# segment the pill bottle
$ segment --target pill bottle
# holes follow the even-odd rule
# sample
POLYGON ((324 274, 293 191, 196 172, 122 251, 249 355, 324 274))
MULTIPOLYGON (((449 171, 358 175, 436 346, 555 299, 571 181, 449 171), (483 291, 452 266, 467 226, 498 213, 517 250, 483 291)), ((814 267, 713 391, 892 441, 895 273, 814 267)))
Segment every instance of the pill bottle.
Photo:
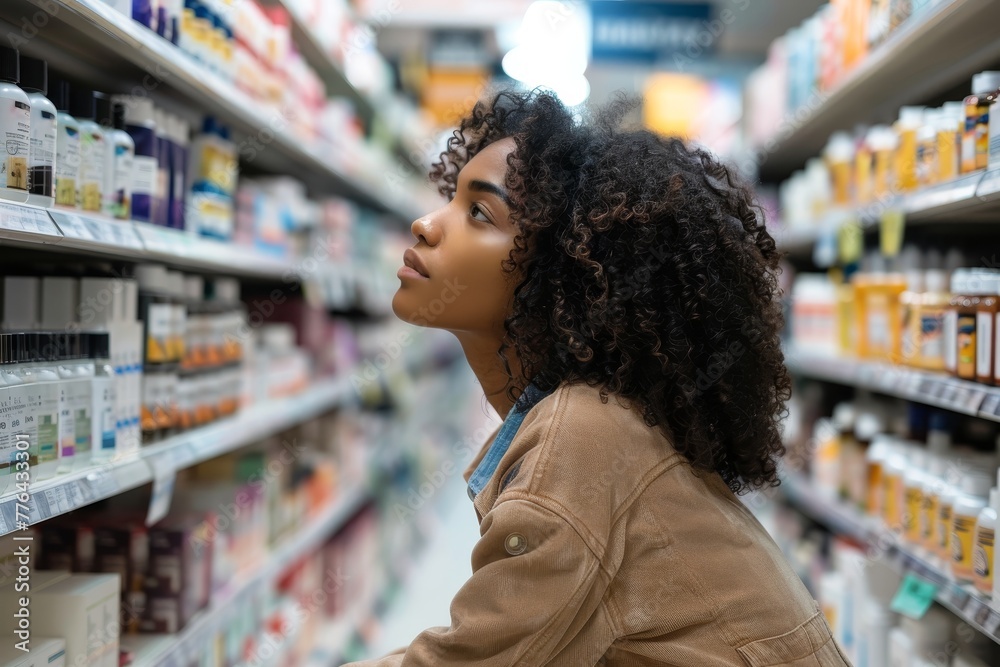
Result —
POLYGON ((993 582, 994 546, 997 517, 998 488, 990 489, 988 505, 981 510, 976 522, 973 555, 973 583, 977 590, 988 596, 992 594, 993 582))
POLYGON ((963 475, 959 492, 955 497, 952 511, 951 538, 951 571, 956 580, 966 582, 973 581, 973 562, 975 526, 981 511, 988 503, 988 495, 993 482, 993 476, 985 470, 971 468, 963 475))

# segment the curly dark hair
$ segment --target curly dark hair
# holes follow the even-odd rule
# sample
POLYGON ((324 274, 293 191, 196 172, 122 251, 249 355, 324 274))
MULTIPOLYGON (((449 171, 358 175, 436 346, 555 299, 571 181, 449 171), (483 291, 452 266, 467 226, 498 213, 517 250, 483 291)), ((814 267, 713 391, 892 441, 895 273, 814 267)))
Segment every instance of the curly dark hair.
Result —
POLYGON ((779 428, 792 387, 778 339, 783 322, 777 281, 779 254, 751 190, 728 168, 707 152, 643 129, 629 129, 623 120, 636 103, 622 97, 588 119, 579 120, 554 97, 544 91, 501 91, 479 102, 456 130, 429 174, 444 196, 453 198, 459 170, 484 147, 503 138, 513 138, 516 148, 508 158, 506 185, 513 203, 511 218, 518 230, 515 246, 503 268, 517 277, 513 306, 505 321, 505 338, 498 352, 509 377, 507 396, 513 401, 530 380, 544 390, 568 381, 583 381, 600 388, 605 403, 610 392, 638 405, 648 426, 659 426, 696 469, 717 471, 735 493, 777 484, 776 459, 784 453, 779 428), (521 378, 512 375, 508 355, 512 349, 522 367, 521 378))

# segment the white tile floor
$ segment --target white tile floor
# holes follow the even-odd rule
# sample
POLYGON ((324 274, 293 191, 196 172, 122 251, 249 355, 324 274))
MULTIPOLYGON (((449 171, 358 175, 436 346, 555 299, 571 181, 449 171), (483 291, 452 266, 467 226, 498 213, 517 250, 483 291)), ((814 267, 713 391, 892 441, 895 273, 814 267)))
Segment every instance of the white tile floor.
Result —
POLYGON ((367 657, 377 657, 397 648, 407 645, 422 631, 429 627, 450 625, 450 603, 455 594, 471 575, 471 552, 479 537, 479 528, 474 509, 468 497, 464 480, 457 477, 443 489, 437 511, 439 522, 428 544, 415 563, 403 590, 384 619, 382 628, 367 657))

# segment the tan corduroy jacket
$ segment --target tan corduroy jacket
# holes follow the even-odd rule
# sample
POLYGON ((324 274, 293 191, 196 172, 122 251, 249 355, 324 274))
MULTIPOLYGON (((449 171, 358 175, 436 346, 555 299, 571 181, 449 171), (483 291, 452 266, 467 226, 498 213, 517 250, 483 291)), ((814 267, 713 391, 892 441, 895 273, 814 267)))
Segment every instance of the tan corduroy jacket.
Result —
MULTIPOLYGON (((409 647, 380 660, 353 664, 357 667, 545 666, 572 667, 630 667, 670 665, 680 667, 849 667, 816 604, 758 521, 716 474, 696 473, 659 431, 646 425, 637 411, 621 406, 614 396, 603 404, 596 389, 579 384, 562 386, 529 409, 492 475, 474 498, 482 537, 472 553, 473 575, 452 601, 452 627, 430 629, 419 635, 409 647)), ((467 480, 490 454, 491 440, 466 472, 467 480)))

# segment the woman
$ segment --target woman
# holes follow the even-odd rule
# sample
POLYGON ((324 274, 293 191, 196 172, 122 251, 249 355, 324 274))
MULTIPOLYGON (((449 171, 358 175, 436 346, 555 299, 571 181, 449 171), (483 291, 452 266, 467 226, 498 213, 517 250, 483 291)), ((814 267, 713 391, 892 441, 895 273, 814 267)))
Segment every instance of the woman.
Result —
POLYGON ((406 251, 392 308, 401 319, 454 332, 489 400, 505 422, 465 472, 482 536, 472 555, 473 575, 452 602, 452 625, 423 632, 406 650, 359 666, 508 666, 848 666, 816 604, 767 534, 735 494, 776 484, 776 457, 783 452, 778 424, 791 389, 778 341, 782 320, 776 282, 779 255, 748 189, 708 153, 643 130, 621 129, 626 104, 618 104, 590 123, 580 123, 550 94, 503 92, 474 107, 431 172, 449 203, 412 224, 416 245, 406 251))

